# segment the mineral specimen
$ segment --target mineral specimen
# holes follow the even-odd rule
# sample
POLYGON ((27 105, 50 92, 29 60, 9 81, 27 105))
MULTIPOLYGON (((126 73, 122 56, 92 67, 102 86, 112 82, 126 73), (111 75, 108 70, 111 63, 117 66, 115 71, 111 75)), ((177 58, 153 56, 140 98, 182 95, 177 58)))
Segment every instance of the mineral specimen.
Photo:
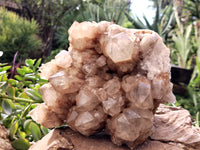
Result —
POLYGON ((30 114, 35 121, 49 128, 55 127, 66 123, 74 130, 79 132, 84 135, 89 136, 103 129, 111 136, 113 143, 120 145, 125 143, 132 149, 147 139, 153 132, 153 119, 155 111, 160 103, 171 102, 175 102, 175 98, 172 92, 172 85, 170 82, 170 68, 169 49, 164 45, 162 40, 157 33, 147 30, 126 29, 110 22, 103 21, 99 23, 92 22, 81 22, 83 23, 74 22, 69 31, 69 38, 70 46, 68 51, 61 51, 53 60, 41 66, 41 77, 48 79, 49 83, 41 87, 41 91, 44 103, 37 106, 30 114))

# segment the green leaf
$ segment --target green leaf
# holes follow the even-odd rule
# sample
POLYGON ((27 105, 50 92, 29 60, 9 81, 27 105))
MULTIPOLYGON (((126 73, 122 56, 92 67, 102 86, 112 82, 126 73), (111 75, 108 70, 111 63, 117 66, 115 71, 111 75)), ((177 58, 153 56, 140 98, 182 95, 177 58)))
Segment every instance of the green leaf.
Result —
POLYGON ((29 112, 30 108, 31 108, 31 104, 29 104, 24 110, 21 116, 21 118, 25 117, 29 112))
POLYGON ((11 86, 8 86, 7 90, 8 96, 12 98, 15 97, 15 88, 11 86))
POLYGON ((39 81, 41 82, 48 83, 48 80, 40 78, 39 81))
POLYGON ((26 59, 25 62, 26 65, 30 67, 33 67, 34 63, 35 63, 36 59, 26 59))
POLYGON ((8 74, 4 74, 2 75, 1 76, 0 82, 1 81, 7 81, 8 80, 7 75, 8 74))
POLYGON ((13 139, 15 134, 16 134, 18 127, 18 121, 15 121, 11 126, 10 130, 8 131, 10 131, 9 134, 10 138, 13 139))
POLYGON ((15 85, 19 82, 13 79, 8 79, 8 83, 10 83, 11 85, 15 85))
POLYGON ((30 124, 31 132, 33 136, 35 141, 37 141, 41 139, 42 135, 39 127, 36 123, 32 122, 30 124))
POLYGON ((32 81, 25 81, 25 85, 28 87, 30 87, 32 83, 32 81))
POLYGON ((25 71, 23 69, 19 68, 17 68, 17 72, 22 76, 26 75, 25 74, 25 71))
POLYGON ((29 98, 25 92, 23 92, 19 94, 21 95, 17 96, 21 98, 29 99, 29 98))
POLYGON ((18 136, 23 139, 25 139, 26 135, 27 134, 19 129, 18 130, 18 136))
POLYGON ((8 64, 9 63, 0 63, 0 67, 2 67, 8 64))
POLYGON ((21 67, 27 75, 27 73, 32 73, 33 71, 34 70, 30 69, 30 67, 23 66, 21 67))
POLYGON ((22 82, 18 82, 17 86, 16 84, 17 88, 22 89, 24 85, 22 82))
MULTIPOLYGON (((164 35, 162 34, 166 34, 166 33, 170 28, 170 26, 174 18, 174 13, 173 10, 168 20, 167 21, 167 22, 163 28, 163 30, 161 34, 164 35)), ((163 14, 163 16, 164 16, 164 15, 163 14)))
POLYGON ((44 101, 42 99, 42 96, 36 91, 32 89, 26 89, 25 92, 31 99, 36 101, 40 102, 44 101))
POLYGON ((36 80, 36 76, 32 74, 26 74, 25 77, 27 79, 36 80))
POLYGON ((6 71, 2 71, 1 70, 0 75, 6 74, 6 71))
POLYGON ((5 81, 1 82, 0 83, 0 88, 5 91, 7 90, 8 83, 5 81))
POLYGON ((38 68, 40 66, 42 58, 41 60, 41 58, 39 59, 38 60, 35 65, 35 68, 38 68))
POLYGON ((185 36, 186 40, 188 40, 190 36, 192 29, 192 24, 191 24, 187 26, 185 36))
POLYGON ((30 123, 33 121, 31 119, 27 119, 24 123, 23 126, 24 130, 27 134, 31 134, 30 123))
POLYGON ((2 102, 2 108, 4 112, 8 115, 10 115, 12 112, 12 105, 10 101, 11 100, 4 99, 2 102))
POLYGON ((17 75, 14 76, 17 80, 22 81, 23 81, 23 78, 21 76, 17 75))
POLYGON ((41 125, 41 129, 44 136, 45 135, 49 133, 49 130, 46 128, 42 126, 41 125))
POLYGON ((1 88, 8 83, 5 81, 1 82, 0 81, 0 86, 1 88))
POLYGON ((6 71, 10 69, 12 67, 10 66, 6 66, 2 68, 2 71, 6 71))
POLYGON ((144 14, 143 13, 143 17, 148 28, 149 29, 153 30, 152 29, 152 28, 148 20, 144 14))
POLYGON ((10 144, 17 150, 28 150, 30 146, 30 142, 29 144, 28 140, 24 139, 18 139, 14 141, 10 144))

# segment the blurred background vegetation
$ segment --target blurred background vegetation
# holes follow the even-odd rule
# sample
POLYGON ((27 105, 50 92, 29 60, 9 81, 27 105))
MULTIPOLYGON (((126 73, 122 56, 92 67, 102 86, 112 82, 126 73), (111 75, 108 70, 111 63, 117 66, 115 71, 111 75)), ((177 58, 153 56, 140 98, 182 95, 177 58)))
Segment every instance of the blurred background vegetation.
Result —
POLYGON ((0 0, 0 35, 0 114, 0 123, 8 128, 12 145, 17 149, 28 149, 30 143, 38 140, 48 132, 48 130, 32 121, 28 114, 29 111, 34 108, 36 104, 42 102, 39 87, 47 82, 40 78, 38 69, 42 62, 46 62, 51 60, 58 53, 63 49, 68 49, 68 29, 75 20, 79 22, 84 21, 94 21, 98 22, 102 20, 107 20, 128 28, 147 29, 153 30, 162 36, 164 43, 171 49, 172 79, 174 86, 174 90, 177 99, 176 106, 181 106, 190 111, 194 119, 194 125, 199 127, 200 97, 200 0, 146 0, 152 2, 151 8, 153 8, 155 14, 153 18, 149 18, 145 15, 141 18, 133 15, 134 10, 131 10, 131 5, 137 5, 136 1, 126 0, 32 0, 0 0))

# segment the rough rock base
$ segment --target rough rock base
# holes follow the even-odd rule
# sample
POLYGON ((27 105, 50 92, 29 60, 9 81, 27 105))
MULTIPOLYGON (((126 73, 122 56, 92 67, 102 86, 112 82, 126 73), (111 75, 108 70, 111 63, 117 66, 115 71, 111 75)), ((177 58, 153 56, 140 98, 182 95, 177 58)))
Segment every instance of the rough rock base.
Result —
MULTIPOLYGON (((172 107, 161 105, 158 109, 155 116, 154 121, 154 134, 146 141, 142 144, 138 146, 135 150, 200 150, 200 129, 192 126, 192 120, 190 115, 188 111, 180 107, 172 107)), ((109 136, 102 132, 89 137, 86 137, 78 133, 73 131, 69 128, 64 128, 60 129, 55 129, 53 130, 41 140, 34 144, 30 149, 31 150, 45 149, 46 150, 58 150, 62 149, 73 150, 128 150, 129 148, 125 146, 121 146, 119 147, 113 144, 110 139, 109 136)))

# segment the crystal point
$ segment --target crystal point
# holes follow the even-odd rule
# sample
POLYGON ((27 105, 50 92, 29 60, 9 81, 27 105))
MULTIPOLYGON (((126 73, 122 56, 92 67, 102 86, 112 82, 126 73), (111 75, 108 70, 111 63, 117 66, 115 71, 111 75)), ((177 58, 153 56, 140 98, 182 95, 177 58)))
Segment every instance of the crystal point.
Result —
POLYGON ((30 114, 35 121, 46 127, 50 128, 58 126, 64 123, 68 124, 70 128, 84 135, 89 136, 103 129, 110 135, 113 142, 118 145, 126 144, 132 149, 146 140, 152 134, 153 118, 155 112, 160 103, 170 102, 175 103, 175 97, 172 92, 172 85, 170 81, 170 65, 169 50, 164 44, 161 37, 155 32, 148 30, 127 29, 106 21, 99 22, 101 23, 91 22, 81 22, 83 23, 74 22, 68 31, 69 33, 69 47, 68 51, 61 51, 53 60, 41 66, 41 77, 49 80, 49 83, 42 86, 41 91, 44 103, 37 106, 30 114))

